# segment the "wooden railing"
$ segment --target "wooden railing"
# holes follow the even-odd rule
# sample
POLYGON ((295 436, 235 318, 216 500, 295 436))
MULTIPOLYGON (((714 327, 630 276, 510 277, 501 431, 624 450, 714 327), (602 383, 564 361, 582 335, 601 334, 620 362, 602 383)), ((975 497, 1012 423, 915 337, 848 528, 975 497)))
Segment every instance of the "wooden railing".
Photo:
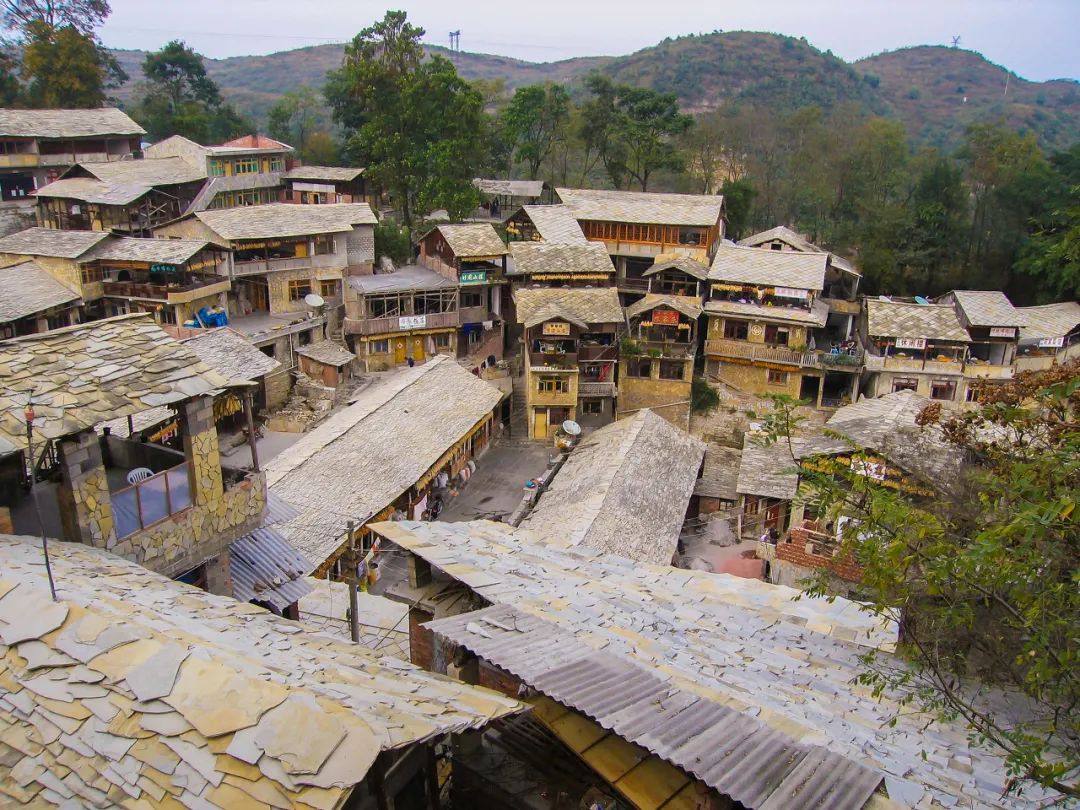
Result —
MULTIPOLYGON (((396 316, 391 317, 356 319, 347 317, 344 321, 344 330, 349 334, 373 335, 404 331, 408 331, 401 328, 400 318, 396 316)), ((413 328, 420 329, 455 327, 459 324, 459 312, 451 312, 426 314, 424 325, 413 328)))
POLYGON ((820 361, 816 353, 798 352, 783 348, 725 339, 706 340, 705 349, 706 354, 744 359, 752 361, 769 362, 806 367, 820 367, 820 361))

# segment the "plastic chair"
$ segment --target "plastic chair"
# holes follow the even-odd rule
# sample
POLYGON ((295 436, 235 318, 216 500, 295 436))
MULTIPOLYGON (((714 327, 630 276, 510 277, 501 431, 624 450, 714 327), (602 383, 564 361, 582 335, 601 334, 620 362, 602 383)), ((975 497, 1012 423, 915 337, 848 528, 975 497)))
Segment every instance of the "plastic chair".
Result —
POLYGON ((127 481, 130 485, 134 485, 149 478, 154 474, 151 469, 144 467, 139 467, 131 470, 127 475, 127 481))

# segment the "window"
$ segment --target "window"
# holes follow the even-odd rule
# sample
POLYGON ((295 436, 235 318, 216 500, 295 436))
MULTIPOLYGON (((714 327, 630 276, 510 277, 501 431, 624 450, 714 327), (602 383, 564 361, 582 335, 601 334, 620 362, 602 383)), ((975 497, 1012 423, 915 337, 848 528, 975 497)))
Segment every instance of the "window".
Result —
POLYGON ((580 404, 580 410, 582 415, 588 415, 597 416, 603 414, 603 399, 583 399, 580 404))
POLYGON ((288 292, 290 301, 299 301, 312 292, 311 281, 307 279, 288 281, 288 292))
POLYGON ((130 487, 111 493, 114 510, 116 532, 118 537, 127 537, 168 517, 192 506, 189 466, 186 462, 177 466, 155 474, 130 487))
POLYGON ((323 280, 319 282, 320 295, 325 299, 330 299, 338 297, 338 280, 323 280))
POLYGON ((931 399, 954 401, 956 385, 955 381, 949 380, 933 380, 931 383, 931 391, 930 393, 931 399))
POLYGON ((209 161, 209 170, 208 172, 210 176, 224 176, 225 172, 223 162, 217 159, 209 161))
POLYGON ((451 348, 451 333, 439 333, 434 335, 434 343, 437 351, 445 351, 451 348))
POLYGON ((314 237, 314 255, 322 255, 333 254, 335 249, 334 244, 334 238, 332 234, 321 234, 314 237))
POLYGON ((484 306, 484 295, 483 291, 462 291, 460 295, 460 308, 479 307, 484 306))
POLYGON ((765 329, 765 343, 774 345, 787 346, 789 342, 789 331, 787 327, 783 327, 770 324, 766 324, 765 329))
POLYGON ((742 340, 746 340, 748 336, 748 322, 737 320, 724 320, 724 337, 727 339, 742 340))
POLYGON ((368 353, 371 354, 388 354, 390 351, 390 341, 386 339, 381 340, 370 341, 368 353))
POLYGON ((782 251, 783 247, 782 243, 776 242, 772 242, 770 245, 770 249, 774 251, 782 251))
POLYGON ((892 382, 892 392, 894 393, 907 390, 916 391, 918 387, 918 380, 915 378, 894 378, 892 382))
POLYGON ((679 231, 679 243, 683 245, 701 245, 704 241, 701 229, 693 228, 681 228, 679 231))
POLYGON ((482 332, 478 329, 471 329, 467 331, 468 345, 470 349, 482 342, 482 332))
POLYGON ((101 267, 95 265, 93 266, 83 266, 81 269, 81 279, 84 284, 99 282, 104 281, 104 273, 101 267))
POLYGON ((768 383, 774 385, 784 385, 788 383, 789 377, 789 373, 787 372, 769 369, 768 372, 768 383))
POLYGON ((70 316, 65 312, 47 317, 47 325, 49 330, 53 330, 65 327, 69 325, 70 316))
POLYGON ((652 370, 652 359, 635 358, 628 361, 627 366, 627 374, 630 377, 643 378, 650 378, 652 370))
POLYGON ((280 157, 273 157, 270 162, 270 171, 275 172, 280 172, 284 170, 284 160, 280 157))
POLYGON ((159 323, 163 324, 176 325, 177 323, 176 311, 173 307, 167 306, 158 311, 159 323))
POLYGON ((275 358, 275 345, 271 344, 266 346, 260 347, 260 351, 270 358, 275 358))
POLYGON ((253 157, 239 158, 234 161, 234 174, 238 175, 242 174, 259 173, 259 162, 257 158, 253 157))
POLYGON ((669 380, 682 380, 684 364, 682 360, 661 360, 659 364, 659 378, 669 380))
POLYGON ((539 393, 567 393, 569 389, 568 378, 561 376, 542 376, 538 378, 537 389, 539 393))

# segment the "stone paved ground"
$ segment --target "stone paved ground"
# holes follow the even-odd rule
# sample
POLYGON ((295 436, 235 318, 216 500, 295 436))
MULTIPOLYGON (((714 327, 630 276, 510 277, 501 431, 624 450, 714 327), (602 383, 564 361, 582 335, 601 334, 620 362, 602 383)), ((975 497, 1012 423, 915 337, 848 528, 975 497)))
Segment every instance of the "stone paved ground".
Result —
POLYGON ((506 519, 517 507, 521 500, 525 481, 538 476, 544 471, 553 448, 546 443, 507 442, 495 444, 477 463, 477 471, 457 497, 444 508, 438 520, 456 522, 480 519, 506 519))

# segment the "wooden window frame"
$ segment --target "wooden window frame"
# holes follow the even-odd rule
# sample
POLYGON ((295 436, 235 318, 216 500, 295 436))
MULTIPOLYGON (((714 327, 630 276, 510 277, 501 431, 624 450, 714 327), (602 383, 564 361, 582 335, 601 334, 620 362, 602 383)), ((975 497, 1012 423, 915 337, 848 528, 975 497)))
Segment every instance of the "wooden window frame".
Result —
POLYGON ((790 373, 786 371, 781 371, 773 369, 767 369, 767 382, 771 385, 786 385, 789 383, 790 373))
POLYGON ((288 296, 290 301, 302 301, 306 296, 312 292, 312 279, 298 279, 288 281, 288 296))

